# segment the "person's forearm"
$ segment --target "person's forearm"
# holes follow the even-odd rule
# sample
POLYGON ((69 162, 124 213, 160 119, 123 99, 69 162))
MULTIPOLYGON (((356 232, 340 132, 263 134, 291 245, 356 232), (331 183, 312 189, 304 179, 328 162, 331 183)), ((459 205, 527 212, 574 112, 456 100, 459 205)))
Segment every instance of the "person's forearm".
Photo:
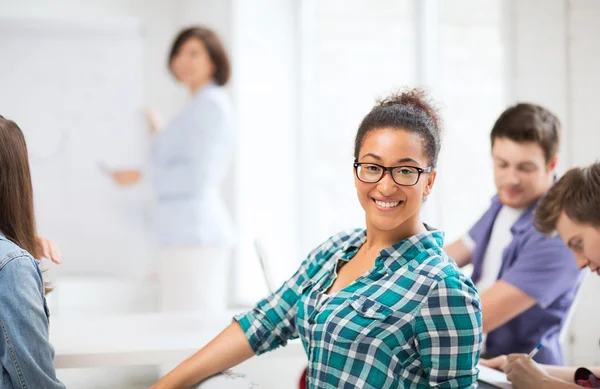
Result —
POLYGON ((444 251, 456 262, 459 267, 463 267, 467 265, 471 262, 472 254, 471 250, 460 240, 459 240, 451 244, 444 246, 444 251))
POLYGON ((172 371, 160 380, 152 389, 181 389, 189 387, 213 375, 228 369, 252 357, 254 353, 241 327, 237 322, 234 322, 207 345, 199 351, 183 362, 172 371))
POLYGON ((558 378, 554 378, 549 382, 545 382, 542 387, 545 389, 581 389, 581 387, 575 384, 569 382, 573 381, 573 377, 571 377, 570 381, 566 382, 558 378))
POLYGON ((496 329, 536 304, 536 300, 523 292, 516 287, 502 280, 498 280, 495 284, 486 290, 480 295, 482 307, 482 320, 483 330, 486 334, 496 329))
POLYGON ((547 365, 542 365, 545 371, 550 375, 563 381, 570 383, 574 383, 574 377, 576 368, 572 367, 561 366, 547 365))

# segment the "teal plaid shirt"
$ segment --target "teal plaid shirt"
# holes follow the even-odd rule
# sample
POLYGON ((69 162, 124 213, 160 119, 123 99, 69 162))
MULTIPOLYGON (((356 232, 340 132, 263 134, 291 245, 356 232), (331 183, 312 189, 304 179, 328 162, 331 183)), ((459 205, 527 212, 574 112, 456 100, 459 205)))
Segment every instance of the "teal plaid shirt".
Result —
POLYGON ((325 389, 342 388, 476 388, 478 371, 476 367, 479 357, 482 334, 480 301, 474 284, 458 270, 455 263, 443 252, 443 232, 431 231, 413 236, 381 251, 372 269, 345 288, 333 294, 318 306, 318 298, 335 280, 339 266, 351 259, 366 240, 366 230, 350 230, 334 236, 312 251, 294 275, 273 294, 258 303, 253 310, 235 317, 244 331, 254 352, 260 354, 284 345, 288 340, 301 337, 309 362, 308 387, 325 389))

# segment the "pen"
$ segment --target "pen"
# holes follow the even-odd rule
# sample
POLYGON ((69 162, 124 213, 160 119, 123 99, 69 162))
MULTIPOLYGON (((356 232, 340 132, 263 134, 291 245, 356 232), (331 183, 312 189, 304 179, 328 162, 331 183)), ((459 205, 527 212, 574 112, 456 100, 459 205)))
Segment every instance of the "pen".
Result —
POLYGON ((533 358, 539 351, 543 345, 540 343, 530 352, 528 356, 529 358, 533 358))

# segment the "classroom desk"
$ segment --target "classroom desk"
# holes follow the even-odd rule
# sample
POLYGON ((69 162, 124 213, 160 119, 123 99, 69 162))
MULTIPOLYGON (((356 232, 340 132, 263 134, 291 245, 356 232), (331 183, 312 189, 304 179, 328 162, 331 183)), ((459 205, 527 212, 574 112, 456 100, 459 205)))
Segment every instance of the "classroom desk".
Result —
MULTIPOLYGON (((157 365, 180 362, 205 345, 231 322, 234 312, 219 315, 212 315, 192 313, 173 313, 169 314, 159 313, 120 315, 122 316, 51 317, 50 326, 50 341, 55 349, 55 368, 83 368, 113 366, 157 365)), ((301 343, 293 340, 287 347, 277 352, 277 357, 304 355, 301 343)))
MULTIPOLYGON (((159 313, 121 315, 117 316, 51 317, 50 328, 50 340, 55 349, 55 366, 60 369, 69 368, 88 368, 114 366, 160 365, 181 362, 206 344, 230 323, 235 312, 230 312, 219 315, 212 315, 193 313, 173 313, 169 314, 159 313)), ((297 340, 289 342, 288 346, 273 353, 268 353, 260 358, 268 358, 270 354, 275 358, 304 356, 304 352, 301 342, 297 340)), ((494 387, 484 383, 479 383, 480 389, 493 389, 494 387)))
POLYGON ((491 385, 483 382, 478 381, 478 388, 481 389, 497 389, 497 387, 491 385))

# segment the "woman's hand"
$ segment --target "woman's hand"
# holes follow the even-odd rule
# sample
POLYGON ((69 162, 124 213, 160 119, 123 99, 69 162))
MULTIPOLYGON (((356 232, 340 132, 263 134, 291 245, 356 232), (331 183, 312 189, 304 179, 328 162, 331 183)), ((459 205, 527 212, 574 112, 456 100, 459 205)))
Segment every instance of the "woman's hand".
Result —
POLYGON ((479 363, 484 366, 490 368, 495 369, 501 371, 505 371, 508 361, 507 357, 506 355, 502 355, 491 359, 480 359, 479 363))
POLYGON ((53 263, 60 264, 62 260, 62 255, 57 245, 51 241, 43 237, 37 236, 36 241, 38 252, 42 257, 49 258, 53 263))
POLYGON ((109 173, 115 183, 119 186, 131 186, 137 184, 140 180, 142 176, 141 170, 137 169, 130 169, 128 170, 116 170, 109 173))
POLYGON ((155 109, 149 108, 144 108, 143 112, 149 124, 150 128, 150 132, 153 136, 158 134, 164 127, 164 122, 162 116, 155 109))
POLYGON ((552 382, 558 381, 553 378, 539 365, 531 358, 527 355, 523 354, 512 354, 507 357, 507 364, 505 370, 508 380, 512 382, 513 388, 518 389, 550 389, 552 382))

